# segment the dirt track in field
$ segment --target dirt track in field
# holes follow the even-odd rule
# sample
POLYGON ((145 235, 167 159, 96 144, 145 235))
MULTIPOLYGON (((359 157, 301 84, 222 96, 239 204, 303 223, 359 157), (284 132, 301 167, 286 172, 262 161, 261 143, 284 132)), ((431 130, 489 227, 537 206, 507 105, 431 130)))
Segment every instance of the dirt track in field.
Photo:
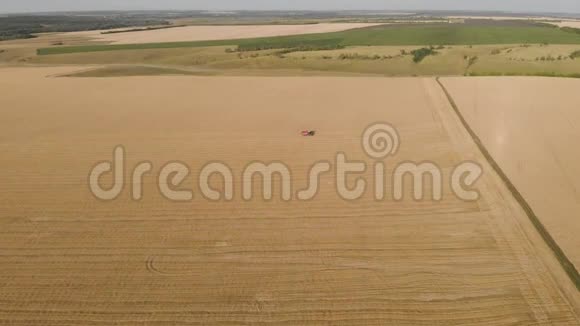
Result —
POLYGON ((128 324, 279 324, 454 325, 557 324, 578 325, 579 295, 500 179, 491 170, 455 116, 437 83, 431 78, 218 77, 44 78, 72 68, 7 68, 1 70, 0 89, 7 90, 0 98, 0 230, 0 297, 0 323, 33 324, 104 324, 122 320, 128 324), (464 159, 480 162, 486 172, 476 185, 482 196, 478 202, 461 202, 446 187, 442 202, 405 200, 376 202, 370 193, 353 203, 339 199, 333 186, 333 173, 321 176, 321 189, 314 201, 242 201, 237 187, 234 201, 215 203, 203 199, 192 183, 201 166, 210 160, 229 163, 237 180, 245 165, 254 160, 286 162, 292 169, 295 189, 306 187, 310 164, 320 160, 333 161, 337 151, 345 152, 349 159, 375 163, 361 151, 361 133, 367 125, 386 120, 398 128, 401 138, 401 151, 387 162, 387 186, 395 162, 431 160, 447 173, 464 159), (91 197, 87 183, 88 170, 98 162, 111 159, 113 146, 124 145, 128 168, 149 159, 154 169, 145 179, 145 196, 140 203, 131 200, 128 186, 117 201, 103 202, 91 197), (196 190, 193 202, 171 203, 159 195, 154 179, 163 164, 177 159, 192 166, 192 174, 182 187, 196 190), (317 129, 317 137, 300 137, 302 129, 317 129))
POLYGON ((580 81, 575 79, 533 78, 516 78, 446 78, 444 81, 469 123, 514 184, 528 201, 542 222, 578 269, 580 265, 580 193, 580 154, 577 143, 580 138, 580 111, 578 110, 580 81))
POLYGON ((74 32, 62 34, 67 36, 88 37, 98 41, 110 42, 113 44, 132 44, 147 43, 170 42, 217 40, 238 39, 249 38, 321 33, 335 32, 358 28, 380 25, 371 23, 321 23, 319 24, 291 25, 252 25, 230 26, 189 26, 147 31, 107 34, 101 34, 102 31, 74 32))

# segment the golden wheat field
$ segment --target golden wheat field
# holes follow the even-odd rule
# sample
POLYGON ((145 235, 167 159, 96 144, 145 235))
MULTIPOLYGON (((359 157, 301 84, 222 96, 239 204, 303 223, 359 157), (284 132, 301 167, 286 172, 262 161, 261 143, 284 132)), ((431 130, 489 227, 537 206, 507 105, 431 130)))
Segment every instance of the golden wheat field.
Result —
MULTIPOLYGON (((579 293, 502 181, 489 166, 458 119, 434 78, 247 77, 209 77, 175 76, 101 78, 56 78, 79 67, 41 68, 0 68, 0 267, 0 325, 260 325, 579 325, 579 293), (455 165, 467 159, 481 163, 485 174, 475 183, 481 197, 476 201, 461 201, 445 186, 442 201, 413 201, 409 188, 403 201, 394 201, 388 191, 385 200, 377 201, 372 195, 373 183, 367 184, 368 193, 353 202, 339 198, 334 186, 334 171, 321 176, 319 194, 310 201, 282 201, 277 191, 273 200, 243 200, 236 182, 233 201, 206 201, 193 183, 203 164, 218 161, 229 164, 237 182, 245 165, 254 161, 281 161, 291 167, 294 191, 308 185, 308 168, 321 159, 333 162, 338 151, 346 154, 348 159, 375 164, 361 149, 361 135, 366 126, 381 120, 398 128, 401 141, 399 152, 386 160, 386 185, 397 161, 432 161, 448 176, 455 165), (89 192, 88 175, 94 164, 112 159, 113 148, 119 144, 125 148, 125 181, 138 162, 149 161, 154 167, 144 180, 144 198, 132 201, 130 182, 116 201, 99 201, 89 192), (163 164, 176 161, 188 164, 192 172, 179 188, 193 190, 193 200, 176 203, 160 196, 155 179, 163 164), (316 129, 316 137, 300 137, 300 130, 316 129)), ((356 177, 370 177, 371 169, 347 179, 352 186, 356 177)), ((113 182, 109 174, 103 181, 113 182)))
POLYGON ((580 28, 580 21, 576 20, 573 20, 569 21, 561 21, 554 24, 560 27, 567 27, 576 28, 580 28))
POLYGON ((212 40, 221 40, 292 35, 335 32, 358 28, 380 25, 372 23, 319 23, 317 24, 279 25, 248 25, 216 26, 187 26, 145 31, 107 34, 102 34, 102 31, 95 31, 64 33, 66 37, 86 37, 98 41, 109 42, 113 44, 131 44, 165 42, 199 41, 212 40))
POLYGON ((580 267, 580 240, 577 236, 580 232, 580 159, 580 152, 576 143, 580 137, 580 113, 578 106, 580 95, 577 91, 580 86, 580 81, 573 79, 528 78, 511 77, 509 78, 446 78, 444 81, 470 124, 479 135, 492 154, 518 188, 530 203, 552 235, 556 238, 574 264, 580 267))

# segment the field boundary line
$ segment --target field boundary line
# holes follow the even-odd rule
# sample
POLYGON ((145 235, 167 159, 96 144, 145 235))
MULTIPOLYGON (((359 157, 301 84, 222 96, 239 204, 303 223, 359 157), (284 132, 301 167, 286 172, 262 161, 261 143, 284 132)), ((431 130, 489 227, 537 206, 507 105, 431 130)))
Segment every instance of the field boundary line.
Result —
POLYGON ((547 245, 551 250, 566 273, 580 292, 580 275, 577 269, 541 222, 541 221, 532 208, 523 196, 518 190, 487 149, 479 137, 471 127, 459 109, 453 98, 441 81, 439 76, 435 78, 445 95, 448 101, 464 127, 468 132, 475 143, 492 168, 497 173, 526 214, 547 245))
POLYGON ((99 65, 101 66, 92 66, 88 68, 81 68, 81 69, 63 73, 59 73, 47 75, 46 78, 52 78, 67 77, 71 75, 81 73, 88 72, 96 70, 101 69, 106 66, 102 65, 99 65))

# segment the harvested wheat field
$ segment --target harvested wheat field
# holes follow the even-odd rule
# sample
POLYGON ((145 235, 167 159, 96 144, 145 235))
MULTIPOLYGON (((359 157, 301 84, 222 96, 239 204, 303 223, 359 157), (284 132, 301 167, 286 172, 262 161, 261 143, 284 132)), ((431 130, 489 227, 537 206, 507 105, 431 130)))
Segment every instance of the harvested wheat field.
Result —
POLYGON ((78 32, 66 33, 62 34, 67 36, 86 37, 92 38, 97 41, 102 41, 109 42, 113 44, 129 44, 196 41, 236 39, 290 35, 310 34, 335 32, 358 28, 380 25, 371 23, 320 23, 318 24, 290 25, 248 25, 216 26, 187 26, 145 31, 135 31, 123 33, 103 34, 99 31, 78 32))
POLYGON ((0 324, 84 325, 88 324, 165 325, 193 324, 278 325, 579 325, 579 295, 574 286, 499 177, 495 175, 462 126, 436 81, 430 78, 244 77, 203 77, 45 78, 73 68, 4 68, 0 80, 0 206, 0 324), (370 192, 355 202, 339 199, 333 183, 335 171, 321 176, 318 196, 309 201, 282 201, 276 192, 271 202, 256 198, 245 202, 239 195, 241 186, 236 184, 233 201, 212 202, 203 198, 193 181, 206 161, 223 161, 230 166, 238 183, 242 169, 251 161, 282 161, 291 167, 294 190, 303 189, 308 183, 308 168, 318 160, 334 161, 337 152, 344 152, 349 159, 375 164, 361 149, 361 134, 368 124, 385 120, 398 128, 402 140, 398 154, 387 160, 386 185, 392 181, 391 173, 396 162, 428 160, 438 164, 446 177, 454 166, 465 159, 482 163, 485 172, 476 185, 482 197, 473 203, 459 200, 445 186, 442 201, 413 201, 410 188, 404 200, 395 202, 387 191, 386 200, 376 201, 370 192), (154 168, 146 177, 142 201, 131 200, 129 183, 118 200, 102 201, 92 197, 87 183, 89 171, 100 161, 111 160, 114 146, 123 145, 126 152, 126 181, 138 161, 150 161, 154 168), (181 189, 193 189, 193 200, 174 203, 160 196, 155 179, 164 163, 181 160, 192 168, 181 189), (300 137, 300 130, 317 129, 316 137, 300 137))
POLYGON ((564 21, 553 23, 556 25, 560 27, 567 27, 576 28, 580 28, 580 21, 576 20, 572 21, 564 21))
POLYGON ((577 143, 580 138, 580 113, 578 109, 580 80, 533 77, 499 78, 446 78, 444 81, 467 120, 508 176, 533 208, 542 222, 577 268, 580 267, 580 192, 580 151, 577 143))

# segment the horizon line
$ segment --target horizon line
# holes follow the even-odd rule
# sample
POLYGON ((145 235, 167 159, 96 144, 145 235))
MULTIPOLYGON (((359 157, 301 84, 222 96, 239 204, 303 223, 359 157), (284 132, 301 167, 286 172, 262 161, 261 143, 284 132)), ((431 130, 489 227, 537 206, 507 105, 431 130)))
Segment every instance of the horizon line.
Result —
POLYGON ((49 13, 53 14, 60 13, 88 13, 111 12, 209 12, 207 13, 216 12, 378 12, 408 14, 417 14, 427 12, 446 12, 469 13, 484 13, 505 14, 528 15, 537 15, 541 14, 548 15, 580 15, 580 12, 556 11, 524 11, 502 10, 484 9, 486 10, 466 9, 376 9, 138 9, 92 9, 70 10, 54 10, 24 11, 0 11, 1 15, 28 14, 44 14, 49 13))

